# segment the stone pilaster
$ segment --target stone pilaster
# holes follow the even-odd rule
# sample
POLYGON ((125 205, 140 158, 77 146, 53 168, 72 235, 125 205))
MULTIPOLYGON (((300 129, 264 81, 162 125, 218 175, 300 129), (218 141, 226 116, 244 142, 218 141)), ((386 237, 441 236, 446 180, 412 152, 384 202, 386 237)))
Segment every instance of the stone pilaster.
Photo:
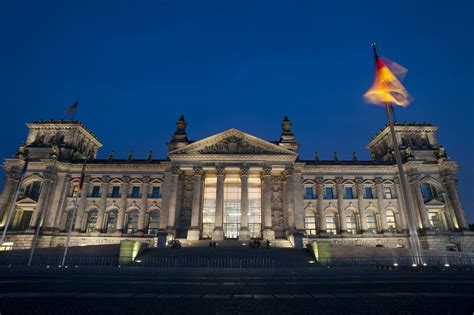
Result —
POLYGON ((450 231, 454 231, 455 230, 455 226, 453 221, 453 217, 455 217, 455 214, 453 215, 454 210, 451 202, 447 196, 447 193, 441 193, 441 197, 442 197, 445 203, 445 211, 443 211, 445 215, 447 225, 447 229, 450 231))
POLYGON ((377 199, 377 206, 380 219, 379 230, 379 231, 384 232, 388 231, 386 220, 386 215, 384 207, 383 199, 384 199, 383 189, 382 182, 383 182, 382 178, 376 178, 375 180, 376 184, 375 184, 377 199))
POLYGON ((344 203, 343 205, 344 197, 344 187, 343 182, 344 182, 343 178, 336 178, 336 188, 337 196, 338 222, 337 226, 338 224, 341 233, 347 232, 346 231, 346 225, 344 211, 344 203))
POLYGON ((319 233, 321 234, 325 234, 326 232, 326 227, 325 216, 323 207, 324 197, 324 187, 323 182, 324 182, 323 178, 316 178, 316 182, 317 204, 317 209, 319 221, 318 220, 318 225, 319 233))
POLYGON ((363 194, 363 182, 362 178, 356 178, 356 190, 358 207, 359 215, 360 213, 359 219, 359 227, 362 233, 367 232, 367 223, 365 219, 365 214, 363 194), (362 217, 361 219, 360 217, 361 215, 362 217))
POLYGON ((167 169, 164 173, 163 183, 162 188, 162 208, 159 228, 163 233, 167 229, 168 223, 168 213, 170 197, 172 181, 172 176, 171 169, 167 169))
POLYGON ((150 177, 146 176, 148 177, 143 177, 142 182, 141 191, 142 193, 141 204, 138 221, 137 232, 138 235, 142 235, 144 234, 145 226, 145 221, 148 204, 149 185, 150 181, 150 177))
POLYGON ((187 234, 187 240, 199 240, 200 236, 200 231, 199 226, 201 207, 202 184, 203 180, 203 171, 201 167, 194 167, 193 187, 193 191, 191 215, 191 226, 187 234))
POLYGON ((70 176, 63 173, 58 173, 56 177, 55 184, 53 190, 52 189, 51 201, 47 210, 43 226, 43 230, 54 230, 55 228, 59 230, 55 225, 56 219, 61 216, 63 202, 66 196, 67 192, 69 188, 70 176))
POLYGON ((243 166, 240 170, 241 190, 241 212, 240 223, 239 240, 246 241, 250 239, 249 222, 249 216, 248 218, 249 210, 248 187, 249 170, 247 166, 243 166))
POLYGON ((168 225, 167 229, 169 234, 176 236, 176 218, 178 189, 179 180, 179 176, 181 173, 180 167, 174 166, 171 171, 172 177, 170 195, 168 211, 168 225))
POLYGON ((293 177, 294 183, 293 187, 294 205, 294 209, 295 227, 298 233, 305 233, 304 222, 304 203, 303 199, 304 195, 304 189, 302 175, 301 170, 295 170, 293 177))
POLYGON ((103 179, 100 190, 101 196, 100 203, 98 208, 98 212, 96 225, 95 228, 95 232, 102 232, 104 220, 104 215, 107 204, 107 200, 109 187, 110 176, 103 176, 102 181, 103 179))
POLYGON ((117 226, 116 224, 117 233, 123 233, 124 225, 124 220, 127 206, 127 202, 129 190, 129 187, 130 177, 124 175, 121 192, 120 206, 117 219, 117 226))
POLYGON ((405 205, 404 197, 401 190, 400 186, 400 182, 398 177, 395 177, 394 180, 397 197, 398 210, 399 214, 396 218, 397 230, 402 231, 400 232, 408 233, 407 215, 407 211, 405 205))
POLYGON ((456 186, 456 180, 454 175, 447 175, 443 176, 443 181, 447 189, 447 195, 448 199, 452 202, 457 223, 458 223, 459 229, 464 230, 470 230, 466 219, 465 214, 456 186))
POLYGON ((275 240, 275 233, 272 227, 272 200, 271 202, 272 194, 271 167, 264 167, 262 171, 263 185, 263 198, 262 202, 263 208, 263 228, 264 226, 263 234, 263 238, 269 240, 275 240))
POLYGON ((212 233, 212 240, 223 240, 224 236, 223 229, 223 222, 224 200, 224 177, 225 169, 222 167, 216 167, 217 174, 216 195, 216 206, 215 223, 215 227, 212 233))
POLYGON ((296 232, 294 211, 295 213, 294 192, 294 181, 293 177, 294 173, 294 169, 290 167, 286 168, 284 174, 286 178, 286 188, 285 192, 286 196, 285 201, 286 199, 286 210, 287 218, 286 216, 288 228, 287 234, 292 234, 296 232))

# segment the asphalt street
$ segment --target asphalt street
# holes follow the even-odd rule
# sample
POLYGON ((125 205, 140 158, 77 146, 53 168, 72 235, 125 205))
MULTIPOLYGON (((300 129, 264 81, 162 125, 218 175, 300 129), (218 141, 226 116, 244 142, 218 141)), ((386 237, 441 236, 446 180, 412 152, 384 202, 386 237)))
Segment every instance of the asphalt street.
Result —
POLYGON ((449 271, 397 271, 391 270, 355 271, 345 270, 334 270, 298 271, 220 271, 214 270, 187 272, 180 271, 151 273, 141 272, 94 273, 87 271, 8 272, 4 270, 0 275, 0 314, 6 314, 196 314, 335 314, 474 314, 474 274, 469 271, 457 272, 449 271))

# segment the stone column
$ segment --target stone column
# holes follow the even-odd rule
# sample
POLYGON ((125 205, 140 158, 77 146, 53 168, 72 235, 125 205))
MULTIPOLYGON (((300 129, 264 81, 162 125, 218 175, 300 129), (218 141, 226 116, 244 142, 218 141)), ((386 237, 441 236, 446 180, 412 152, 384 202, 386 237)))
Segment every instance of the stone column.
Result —
POLYGON ((81 232, 83 228, 84 213, 87 201, 88 193, 89 193, 90 177, 85 175, 82 189, 79 193, 80 193, 79 199, 76 212, 77 211, 74 229, 74 231, 79 232, 81 232))
POLYGON ((212 233, 212 240, 223 240, 224 238, 223 228, 224 202, 224 175, 225 169, 222 167, 216 167, 217 174, 216 195, 216 204, 215 223, 215 227, 212 233))
POLYGON ((453 221, 453 217, 455 217, 455 214, 452 213, 454 210, 451 202, 447 196, 447 194, 445 193, 441 193, 441 195, 445 203, 445 215, 447 226, 448 231, 454 231, 455 229, 455 227, 453 221))
POLYGON ((288 229, 287 234, 292 234, 296 232, 294 211, 295 213, 294 198, 294 181, 293 177, 294 173, 294 169, 291 167, 286 168, 284 173, 286 178, 286 193, 287 219, 288 229))
POLYGON ((317 203, 317 209, 319 221, 318 223, 319 227, 319 233, 321 234, 325 234, 326 232, 326 225, 324 209, 323 210, 324 191, 323 178, 316 178, 317 203))
POLYGON ((377 199, 377 205, 378 211, 380 215, 380 232, 385 232, 388 230, 386 220, 386 215, 383 201, 384 197, 383 190, 382 182, 383 182, 382 178, 376 178, 375 180, 376 184, 375 184, 377 199))
POLYGON ((356 178, 356 188, 357 200, 359 216, 359 229, 360 229, 362 233, 367 232, 367 223, 365 219, 365 214, 363 194, 363 179, 361 178, 356 178))
POLYGON ((248 218, 249 210, 248 188, 249 168, 244 166, 240 169, 241 191, 241 212, 240 223, 239 240, 246 241, 250 239, 249 222, 249 216, 248 218))
POLYGON ((139 213, 137 232, 138 235, 143 235, 145 230, 145 221, 147 209, 148 206, 147 206, 149 190, 150 177, 143 177, 142 181, 143 181, 141 189, 142 195, 141 201, 141 205, 139 213))
POLYGON ((101 194, 101 198, 99 207, 98 208, 98 213, 96 225, 95 230, 95 232, 102 232, 103 229, 104 215, 107 204, 107 200, 109 187, 110 176, 103 176, 102 181, 103 179, 100 190, 101 194))
POLYGON ((262 202, 263 208, 263 228, 264 226, 263 234, 263 238, 269 240, 275 240, 275 233, 272 228, 272 192, 271 171, 271 167, 264 167, 262 171, 263 183, 263 198, 262 202))
POLYGON ((169 206, 170 196, 172 181, 172 176, 171 169, 167 169, 164 173, 163 183, 162 188, 162 201, 161 205, 162 209, 161 213, 159 229, 164 234, 166 230, 168 225, 168 212, 169 206))
POLYGON ((174 238, 176 235, 176 219, 177 201, 178 191, 179 175, 181 174, 181 170, 178 166, 174 166, 171 171, 172 177, 170 195, 168 211, 168 225, 167 229, 169 234, 172 234, 174 238))
POLYGON ((55 229, 59 230, 59 227, 56 227, 55 224, 56 218, 60 217, 62 213, 62 206, 65 200, 67 191, 69 187, 70 176, 63 173, 58 173, 55 182, 54 188, 51 195, 51 201, 49 204, 48 210, 45 215, 45 218, 43 226, 43 231, 51 231, 55 229))
POLYGON ((466 219, 465 214, 456 186, 456 178, 452 175, 447 175, 443 176, 443 181, 447 189, 447 194, 448 198, 452 203, 454 207, 454 211, 458 225, 460 230, 470 230, 466 219))
POLYGON ((116 233, 123 233, 124 225, 124 220, 127 206, 127 202, 129 190, 129 185, 130 177, 124 175, 121 192, 120 206, 117 219, 116 229, 116 233))
POLYGON ((344 182, 343 178, 336 178, 337 203, 338 215, 338 225, 341 233, 347 232, 346 231, 346 226, 344 210, 343 204, 344 198, 344 187, 343 182, 344 182))
POLYGON ((193 188, 193 194, 191 216, 191 226, 187 234, 187 240, 199 240, 200 236, 200 230, 199 226, 201 207, 202 185, 203 179, 203 175, 202 177, 203 172, 202 167, 194 167, 193 188))
MULTIPOLYGON (((405 206, 404 197, 402 194, 398 177, 395 177, 394 179, 396 194, 397 192, 397 199, 399 214, 399 219, 400 220, 396 221, 397 226, 397 230, 402 231, 400 232, 408 233, 407 219, 406 218, 407 216, 406 211, 407 211, 405 206)), ((398 219, 398 217, 395 218, 398 219)))
POLYGON ((42 213, 47 211, 48 203, 51 189, 53 182, 53 173, 44 173, 44 179, 42 184, 40 193, 37 205, 30 221, 29 229, 34 230, 38 224, 41 226, 43 222, 39 222, 45 217, 42 213))
POLYGON ((409 177, 409 179, 410 183, 413 191, 414 191, 414 195, 413 195, 416 200, 416 202, 414 202, 418 204, 418 209, 423 229, 428 231, 431 230, 427 209, 426 209, 420 186, 419 176, 417 175, 413 175, 409 177))
POLYGON ((0 198, 0 221, 2 222, 2 226, 5 224, 6 218, 4 219, 5 214, 7 213, 9 202, 13 195, 18 182, 16 178, 14 177, 19 177, 17 173, 10 170, 7 175, 5 179, 4 185, 4 189, 0 198))
POLYGON ((293 194, 294 198, 294 209, 295 227, 298 233, 303 234, 305 233, 304 220, 304 203, 303 199, 304 195, 304 190, 303 181, 302 177, 301 170, 295 170, 293 176, 294 184, 293 186, 294 190, 293 194))

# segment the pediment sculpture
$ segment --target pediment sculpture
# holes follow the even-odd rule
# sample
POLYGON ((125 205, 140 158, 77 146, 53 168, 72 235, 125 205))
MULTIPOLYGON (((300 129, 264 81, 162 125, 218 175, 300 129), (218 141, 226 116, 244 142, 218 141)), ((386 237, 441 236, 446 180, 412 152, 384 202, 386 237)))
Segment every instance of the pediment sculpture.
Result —
POLYGON ((273 152, 265 149, 261 147, 256 146, 250 143, 243 139, 233 135, 217 143, 210 145, 198 150, 199 153, 204 154, 270 154, 275 152, 273 152))

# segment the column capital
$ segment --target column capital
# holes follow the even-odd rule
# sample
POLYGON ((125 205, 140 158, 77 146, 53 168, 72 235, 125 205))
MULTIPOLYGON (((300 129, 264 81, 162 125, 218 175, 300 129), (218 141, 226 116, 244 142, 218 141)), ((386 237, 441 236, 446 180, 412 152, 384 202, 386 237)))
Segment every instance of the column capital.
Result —
POLYGON ((362 177, 357 177, 355 178, 355 182, 357 185, 361 185, 363 182, 364 181, 362 177))
POLYGON ((288 167, 283 171, 283 175, 286 176, 292 176, 294 173, 294 168, 292 167, 288 167))
POLYGON ((102 178, 102 180, 104 184, 108 184, 110 180, 110 176, 108 175, 104 175, 102 178))
POLYGON ((182 172, 180 168, 181 167, 174 165, 176 166, 172 166, 171 169, 171 173, 174 175, 180 175, 182 172))
POLYGON ((383 179, 380 177, 376 177, 374 181, 375 181, 376 185, 379 185, 383 183, 383 179))
POLYGON ((337 185, 340 185, 344 183, 344 179, 341 177, 336 177, 336 178, 335 180, 337 185))
POLYGON ((447 184, 448 183, 452 182, 456 183, 457 180, 455 176, 451 174, 445 174, 441 176, 442 181, 447 184))
POLYGON ((200 166, 195 166, 197 167, 193 167, 194 175, 195 176, 202 176, 203 174, 203 168, 200 166))
POLYGON ((262 169, 262 175, 265 176, 271 176, 271 174, 272 168, 269 166, 264 166, 262 169))
POLYGON ((143 184, 149 184, 150 182, 150 176, 145 176, 141 178, 143 179, 142 180, 143 184))
POLYGON ((325 182, 324 181, 323 177, 317 177, 316 176, 315 181, 317 185, 321 185, 325 182))
POLYGON ((241 179, 243 177, 248 177, 249 175, 249 168, 246 166, 242 166, 240 170, 240 175, 241 179))
POLYGON ((225 167, 219 166, 216 167, 217 176, 224 176, 225 174, 225 167))
POLYGON ((415 184, 419 183, 420 179, 420 176, 415 174, 411 174, 407 176, 408 178, 409 183, 414 184, 415 184))
POLYGON ((128 184, 130 181, 130 177, 128 176, 123 176, 122 178, 123 184, 128 184))

